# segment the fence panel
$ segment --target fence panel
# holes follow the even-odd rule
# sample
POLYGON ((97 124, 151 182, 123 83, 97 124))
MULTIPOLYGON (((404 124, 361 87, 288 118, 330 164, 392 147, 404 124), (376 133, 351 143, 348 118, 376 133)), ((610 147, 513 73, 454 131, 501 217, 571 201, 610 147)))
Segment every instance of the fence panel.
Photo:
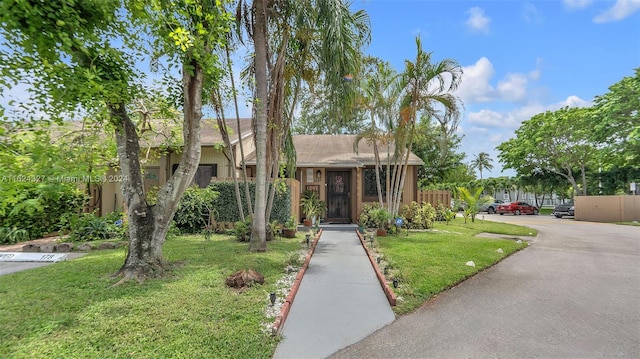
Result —
POLYGON ((452 197, 451 196, 451 192, 446 190, 423 190, 417 192, 417 196, 416 203, 430 203, 434 207, 438 207, 436 206, 440 203, 445 206, 449 206, 451 202, 452 197))
POLYGON ((574 198, 575 204, 575 220, 598 222, 621 222, 640 221, 640 196, 577 196, 574 198))

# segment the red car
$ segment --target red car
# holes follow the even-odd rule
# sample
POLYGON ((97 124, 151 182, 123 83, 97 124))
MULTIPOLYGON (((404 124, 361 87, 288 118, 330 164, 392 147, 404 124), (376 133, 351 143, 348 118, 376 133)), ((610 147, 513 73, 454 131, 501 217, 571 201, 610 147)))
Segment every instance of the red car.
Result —
POLYGON ((496 212, 502 215, 506 213, 510 213, 515 215, 526 214, 530 214, 537 215, 539 212, 538 208, 529 204, 525 202, 514 202, 498 205, 496 212))

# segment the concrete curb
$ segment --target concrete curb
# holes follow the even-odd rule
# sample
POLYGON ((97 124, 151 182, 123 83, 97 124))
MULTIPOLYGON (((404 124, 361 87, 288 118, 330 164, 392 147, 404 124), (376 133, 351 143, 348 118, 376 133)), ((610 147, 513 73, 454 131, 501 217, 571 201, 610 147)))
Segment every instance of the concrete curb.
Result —
POLYGON ((375 259, 366 244, 363 234, 356 229, 356 233, 363 247, 376 274, 378 280, 391 306, 396 306, 397 297, 387 282, 386 279, 380 270, 375 259))
POLYGON ((272 326, 272 335, 277 335, 281 330, 286 320, 304 275, 309 265, 309 263, 319 240, 323 232, 321 228, 313 241, 302 266, 298 273, 294 282, 280 311, 280 312, 272 326))

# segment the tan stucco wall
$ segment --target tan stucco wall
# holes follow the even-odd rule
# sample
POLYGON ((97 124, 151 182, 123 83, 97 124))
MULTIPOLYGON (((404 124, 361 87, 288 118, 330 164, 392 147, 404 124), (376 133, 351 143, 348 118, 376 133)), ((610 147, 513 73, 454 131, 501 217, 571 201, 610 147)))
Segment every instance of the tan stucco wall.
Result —
MULTIPOLYGON (((101 212, 103 216, 107 214, 111 213, 115 211, 122 211, 124 201, 121 190, 121 183, 117 181, 109 181, 102 184, 101 212)), ((117 176, 120 172, 113 169, 110 169, 107 173, 107 178, 113 178, 117 179, 117 176)))

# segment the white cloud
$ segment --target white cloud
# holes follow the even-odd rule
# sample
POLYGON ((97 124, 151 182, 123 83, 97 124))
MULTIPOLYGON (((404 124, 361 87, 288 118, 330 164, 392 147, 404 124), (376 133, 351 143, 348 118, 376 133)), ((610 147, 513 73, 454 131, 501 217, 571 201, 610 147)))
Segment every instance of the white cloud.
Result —
POLYGON ((489 82, 495 73, 492 63, 485 57, 481 57, 475 64, 463 67, 463 74, 461 83, 456 93, 465 103, 482 102, 492 101, 494 89, 489 82))
POLYGON ((584 100, 575 95, 571 95, 564 100, 556 103, 545 105, 534 103, 519 107, 509 111, 500 112, 489 109, 483 109, 477 112, 468 113, 468 123, 474 126, 473 128, 493 128, 506 131, 518 129, 523 121, 527 120, 538 114, 548 111, 554 111, 566 106, 571 107, 587 107, 592 105, 592 103, 584 100))
POLYGON ((528 23, 540 24, 544 22, 544 18, 542 14, 535 5, 529 2, 525 2, 522 7, 522 15, 525 21, 528 23))
POLYGON ((469 17, 465 23, 470 30, 474 32, 489 33, 489 27, 491 20, 489 17, 485 16, 483 9, 478 7, 473 7, 468 10, 467 13, 469 17))
POLYGON ((562 2, 565 8, 572 10, 581 9, 585 8, 589 6, 593 3, 593 0, 562 0, 562 2))
POLYGON ((491 80, 495 73, 493 65, 486 57, 480 57, 475 64, 463 67, 463 74, 462 81, 456 93, 466 104, 494 101, 520 102, 525 100, 528 94, 527 89, 530 82, 538 80, 540 76, 539 67, 541 63, 541 59, 537 59, 536 64, 536 69, 532 70, 527 73, 507 73, 503 79, 499 80, 496 86, 492 85, 491 80))
POLYGON ((622 20, 632 15, 636 11, 640 10, 640 0, 617 0, 615 4, 610 8, 606 11, 595 17, 593 21, 597 23, 602 23, 618 21, 622 20))
POLYGON ((505 100, 512 101, 519 101, 523 100, 526 96, 526 88, 528 81, 528 76, 523 74, 507 74, 506 78, 498 83, 497 90, 499 97, 505 100))
POLYGON ((557 108, 566 107, 564 106, 573 107, 589 107, 593 105, 592 101, 587 101, 582 99, 577 96, 573 95, 571 95, 566 99, 558 104, 556 104, 557 108))

